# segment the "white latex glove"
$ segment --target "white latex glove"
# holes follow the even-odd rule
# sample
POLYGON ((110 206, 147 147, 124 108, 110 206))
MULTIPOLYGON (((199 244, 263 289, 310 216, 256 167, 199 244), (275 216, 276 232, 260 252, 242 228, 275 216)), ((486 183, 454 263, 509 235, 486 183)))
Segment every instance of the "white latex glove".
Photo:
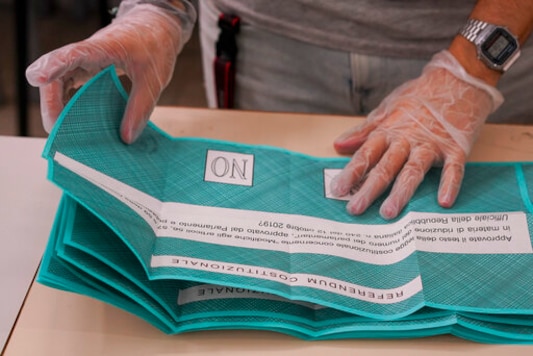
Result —
POLYGON ((114 64, 119 72, 124 72, 131 80, 132 88, 121 126, 120 135, 124 142, 131 143, 138 137, 144 128, 162 92, 172 78, 176 58, 185 42, 189 39, 197 15, 191 3, 178 1, 176 6, 170 1, 158 1, 126 0, 121 2, 116 18, 112 23, 85 40, 65 46, 42 56, 27 68, 26 75, 28 82, 32 85, 40 88, 42 122, 46 132, 50 131, 69 98, 69 92, 80 86, 104 68, 114 64))
POLYGON ((397 216, 408 202, 431 166, 442 166, 442 170, 438 196, 439 205, 451 208, 459 192, 464 173, 464 165, 481 128, 489 114, 496 110, 503 101, 501 94, 493 87, 480 80, 469 75, 450 52, 442 51, 434 56, 424 69, 421 76, 400 86, 387 96, 377 108, 370 113, 365 123, 346 132, 333 143, 337 151, 343 154, 354 153, 351 160, 331 184, 332 193, 338 196, 346 195, 356 186, 355 192, 347 204, 348 213, 360 215, 393 183, 391 191, 381 206, 380 213, 384 219, 391 219, 397 216))

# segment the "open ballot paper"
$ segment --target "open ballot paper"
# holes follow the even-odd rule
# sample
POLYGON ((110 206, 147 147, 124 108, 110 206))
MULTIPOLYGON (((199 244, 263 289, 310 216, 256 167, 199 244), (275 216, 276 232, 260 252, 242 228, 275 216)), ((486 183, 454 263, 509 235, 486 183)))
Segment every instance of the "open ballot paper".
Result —
POLYGON ((37 280, 52 287, 92 296, 136 314, 167 333, 214 329, 267 329, 307 339, 351 338, 399 338, 428 336, 448 333, 480 342, 503 343, 533 343, 533 270, 532 229, 533 163, 467 164, 461 196, 452 210, 439 207, 435 199, 440 171, 430 171, 403 214, 393 221, 385 221, 378 215, 379 200, 364 215, 355 217, 345 213, 345 201, 329 194, 329 180, 347 163, 347 158, 317 158, 273 147, 255 146, 196 138, 171 138, 151 123, 133 145, 124 145, 117 134, 127 98, 111 66, 83 87, 67 105, 48 140, 43 156, 49 161, 49 179, 65 191, 37 280))

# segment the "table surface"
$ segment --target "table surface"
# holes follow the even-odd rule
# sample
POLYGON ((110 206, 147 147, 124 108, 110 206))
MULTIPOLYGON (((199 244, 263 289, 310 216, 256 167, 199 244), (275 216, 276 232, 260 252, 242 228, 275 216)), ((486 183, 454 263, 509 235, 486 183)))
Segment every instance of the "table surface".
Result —
POLYGON ((47 234, 50 230, 60 194, 59 189, 55 189, 45 178, 46 170, 46 161, 39 156, 45 140, 41 139, 6 137, 0 137, 0 237, 1 241, 0 256, 0 282, 2 293, 0 308, 0 353, 3 348, 18 314, 27 292, 32 282, 46 244, 47 234))
MULTIPOLYGON (((119 309, 90 298, 52 289, 33 282, 5 351, 5 355, 147 355, 166 355, 175 354, 208 355, 216 354, 231 355, 350 355, 354 354, 401 355, 448 355, 471 352, 487 355, 499 355, 509 351, 514 355, 533 355, 533 346, 487 345, 474 343, 450 336, 405 340, 365 340, 303 341, 289 336, 263 331, 209 331, 170 336, 163 333, 138 318, 119 309)), ((331 143, 334 138, 348 128, 360 122, 360 118, 333 116, 158 107, 152 117, 153 122, 173 136, 195 136, 257 144, 272 145, 317 156, 336 156, 331 143)), ((0 178, 2 198, 0 225, 6 235, 37 244, 34 250, 42 252, 48 236, 59 197, 59 190, 46 180, 46 166, 43 159, 39 159, 45 139, 31 139, 0 137, 0 178), (26 224, 21 217, 31 216, 33 224, 26 224), (26 177, 18 181, 17 176, 26 177)), ((471 161, 533 161, 533 126, 485 125, 471 156, 471 161)))

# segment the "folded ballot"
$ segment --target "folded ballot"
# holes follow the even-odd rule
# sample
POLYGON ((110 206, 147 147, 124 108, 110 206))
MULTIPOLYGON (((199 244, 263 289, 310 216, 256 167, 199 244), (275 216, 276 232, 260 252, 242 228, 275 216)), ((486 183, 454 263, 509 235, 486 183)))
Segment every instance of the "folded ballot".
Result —
POLYGON ((392 221, 384 221, 378 214, 379 200, 363 216, 350 216, 345 210, 345 198, 331 196, 328 183, 347 162, 347 158, 318 158, 278 148, 196 138, 172 138, 151 123, 133 145, 124 145, 119 138, 119 126, 128 98, 111 66, 81 88, 65 108, 48 139, 43 155, 49 161, 48 178, 64 191, 37 280, 49 286, 94 297, 139 316, 168 334, 217 329, 266 329, 306 339, 371 338, 406 338, 450 334, 479 342, 533 344, 533 163, 468 163, 461 194, 453 209, 442 209, 435 200, 440 170, 431 170, 402 214, 392 221))

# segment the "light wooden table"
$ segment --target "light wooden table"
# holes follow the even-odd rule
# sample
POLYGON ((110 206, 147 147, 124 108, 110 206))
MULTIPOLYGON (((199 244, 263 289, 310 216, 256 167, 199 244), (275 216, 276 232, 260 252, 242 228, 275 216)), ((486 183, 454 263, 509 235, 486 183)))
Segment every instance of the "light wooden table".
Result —
MULTIPOLYGON (((455 355, 463 353, 478 353, 484 355, 533 355, 533 346, 486 345, 474 343, 450 336, 405 340, 369 340, 305 341, 272 332, 248 331, 209 331, 170 336, 164 334, 145 322, 123 311, 93 299, 56 290, 34 283, 27 298, 4 355, 210 355, 356 355, 455 355)), ((335 156, 331 141, 342 132, 362 119, 334 116, 230 111, 159 107, 154 113, 153 120, 157 125, 174 136, 198 136, 258 144, 273 145, 317 156, 335 156)), ((486 125, 471 156, 472 161, 533 161, 533 126, 486 125)), ((20 152, 20 165, 30 161, 41 152, 34 147, 20 152)), ((44 164, 34 170, 32 181, 45 182, 44 164)), ((53 196, 52 192, 55 188, 51 184, 40 184, 41 194, 53 196)), ((34 211, 42 221, 41 215, 49 218, 50 211, 34 211)), ((44 239, 48 236, 48 231, 42 227, 38 234, 44 239)), ((24 214, 25 206, 16 206, 20 214, 24 214)), ((22 186, 13 186, 12 191, 23 190, 22 186)), ((45 206, 55 206, 55 201, 49 201, 45 206)), ((19 238, 26 238, 22 230, 19 238)))

